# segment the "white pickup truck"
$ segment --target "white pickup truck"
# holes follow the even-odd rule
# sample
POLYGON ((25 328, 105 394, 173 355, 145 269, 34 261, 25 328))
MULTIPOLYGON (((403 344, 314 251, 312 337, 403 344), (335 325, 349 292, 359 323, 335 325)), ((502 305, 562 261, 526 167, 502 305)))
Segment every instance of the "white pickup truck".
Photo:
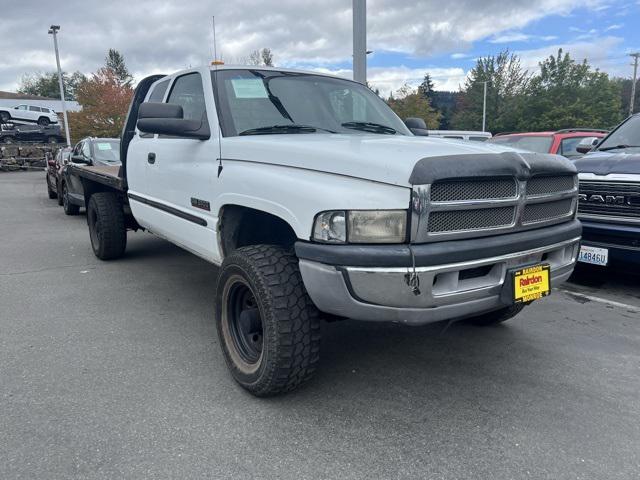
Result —
POLYGON ((576 220, 577 178, 573 163, 559 156, 518 152, 499 146, 415 136, 381 99, 362 84, 317 73, 258 67, 212 66, 147 78, 138 85, 121 139, 122 167, 71 166, 83 185, 91 243, 97 257, 106 261, 124 255, 127 229, 145 229, 221 267, 215 297, 217 329, 224 357, 236 381, 258 397, 289 391, 310 378, 319 360, 321 317, 400 322, 414 326, 442 320, 465 319, 483 325, 504 321, 569 277, 574 267, 581 233, 580 223, 576 220))

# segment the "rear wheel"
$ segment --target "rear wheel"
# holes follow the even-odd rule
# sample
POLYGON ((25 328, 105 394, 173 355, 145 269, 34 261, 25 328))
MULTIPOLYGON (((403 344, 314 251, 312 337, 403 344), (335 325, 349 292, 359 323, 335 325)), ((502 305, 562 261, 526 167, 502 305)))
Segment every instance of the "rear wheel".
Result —
POLYGON ((59 182, 58 181, 56 187, 57 197, 57 201, 59 206, 63 206, 63 194, 62 196, 61 186, 59 182))
POLYGON ((47 126, 51 123, 50 122, 49 118, 45 117, 40 117, 38 120, 38 125, 46 127, 47 126))
POLYGON ((268 245, 257 245, 238 249, 225 259, 219 274, 216 297, 216 324, 221 345, 226 362, 235 380, 244 388, 256 396, 269 396, 292 390, 309 380, 315 371, 319 359, 320 337, 319 313, 306 292, 298 267, 298 260, 294 255, 280 247, 268 245))
POLYGON ((115 193, 108 192, 100 192, 92 195, 87 206, 87 220, 89 229, 91 244, 95 255, 102 260, 109 260, 118 258, 122 256, 126 248, 127 235, 123 207, 121 202, 115 193))
POLYGON ((0 112, 0 123, 7 123, 10 119, 11 117, 9 113, 4 111, 2 112, 0 112))
POLYGON ((511 306, 466 319, 466 322, 478 326, 487 326, 497 324, 503 322, 512 318, 522 311, 525 306, 524 304, 516 304, 511 306))
POLYGON ((80 207, 70 202, 68 188, 65 181, 62 185, 62 203, 65 214, 70 216, 77 215, 79 212, 80 207))
POLYGON ((57 197, 57 192, 55 191, 51 188, 49 178, 47 174, 46 178, 47 190, 49 199, 56 199, 57 197))

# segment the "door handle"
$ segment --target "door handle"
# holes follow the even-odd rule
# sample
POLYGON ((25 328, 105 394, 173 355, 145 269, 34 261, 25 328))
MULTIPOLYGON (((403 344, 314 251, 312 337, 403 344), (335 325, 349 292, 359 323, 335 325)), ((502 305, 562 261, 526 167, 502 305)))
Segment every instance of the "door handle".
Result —
POLYGON ((148 163, 150 164, 154 164, 156 160, 156 155, 154 152, 150 152, 149 154, 148 152, 148 163))

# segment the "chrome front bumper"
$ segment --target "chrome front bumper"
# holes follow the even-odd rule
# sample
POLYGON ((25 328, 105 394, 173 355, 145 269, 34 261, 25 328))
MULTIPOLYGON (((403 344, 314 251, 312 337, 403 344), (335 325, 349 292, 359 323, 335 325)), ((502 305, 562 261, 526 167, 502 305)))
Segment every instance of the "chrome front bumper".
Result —
POLYGON ((300 259, 300 269, 307 291, 319 310, 336 315, 365 321, 391 321, 417 325, 449 319, 458 319, 498 309, 507 305, 501 298, 508 272, 512 269, 536 263, 550 264, 552 288, 564 282, 572 273, 577 258, 580 236, 546 246, 492 257, 438 265, 415 267, 420 293, 416 294, 407 281, 408 277, 415 269, 411 267, 391 267, 387 268, 336 266, 306 259, 300 259))

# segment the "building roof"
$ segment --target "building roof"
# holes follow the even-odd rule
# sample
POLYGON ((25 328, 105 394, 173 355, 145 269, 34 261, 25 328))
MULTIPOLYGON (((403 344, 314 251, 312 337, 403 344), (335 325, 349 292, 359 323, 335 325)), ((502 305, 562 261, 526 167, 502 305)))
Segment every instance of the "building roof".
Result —
POLYGON ((4 91, 0 91, 0 99, 9 99, 32 100, 44 100, 55 101, 61 99, 58 99, 47 97, 11 92, 4 91))

